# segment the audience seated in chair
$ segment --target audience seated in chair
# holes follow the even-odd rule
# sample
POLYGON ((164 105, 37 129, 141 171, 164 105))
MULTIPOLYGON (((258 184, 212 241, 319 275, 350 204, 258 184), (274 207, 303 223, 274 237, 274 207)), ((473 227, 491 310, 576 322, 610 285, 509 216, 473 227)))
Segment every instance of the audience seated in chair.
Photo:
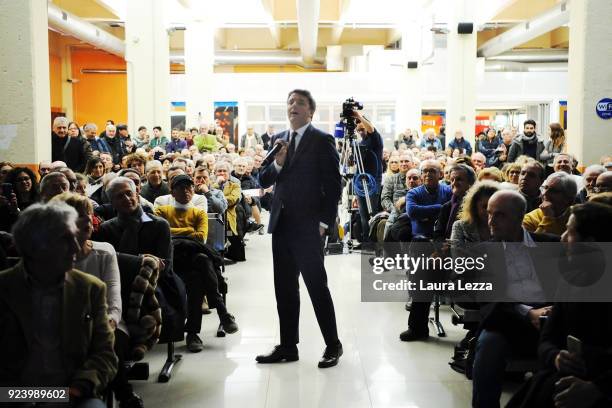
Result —
POLYGON ((62 173, 57 171, 53 171, 48 174, 41 180, 40 189, 40 198, 41 202, 46 203, 55 196, 70 190, 70 185, 66 176, 62 173))
POLYGON ((489 303, 481 307, 483 319, 479 328, 473 367, 473 394, 472 403, 474 407, 498 407, 507 359, 511 356, 534 356, 536 350, 540 326, 540 317, 550 313, 551 306, 545 303, 546 294, 544 284, 538 275, 546 272, 540 264, 544 260, 540 255, 537 242, 554 242, 560 239, 553 235, 529 232, 521 226, 527 203, 520 193, 510 190, 501 190, 492 195, 487 204, 488 223, 493 241, 502 242, 503 248, 496 257, 489 256, 487 261, 496 266, 494 272, 496 281, 504 284, 506 298, 516 301, 512 303, 489 303), (521 301, 528 298, 527 302, 521 301))
MULTIPOLYGON (((128 381, 125 362, 131 358, 130 339, 128 327, 122 317, 121 281, 116 252, 110 243, 92 241, 90 240, 93 229, 92 219, 93 215, 93 209, 88 199, 79 195, 67 192, 54 197, 51 202, 64 202, 74 208, 77 212, 78 216, 76 224, 78 229, 77 238, 80 248, 76 258, 75 268, 101 279, 106 285, 109 323, 115 335, 114 349, 119 361, 117 375, 111 384, 111 388, 120 404, 120 408, 133 407, 137 408, 143 406, 142 399, 135 393, 128 381)), ((160 322, 154 322, 159 326, 160 322)))
POLYGON ((77 239, 77 211, 63 203, 33 204, 22 213, 13 228, 15 245, 23 258, 17 265, 0 273, 0 324, 2 331, 0 346, 5 353, 0 374, 0 386, 11 386, 68 387, 72 406, 80 408, 97 408, 106 406, 100 399, 117 372, 117 358, 113 350, 114 335, 109 323, 106 302, 106 285, 97 278, 74 269, 74 258, 79 250, 77 239))
POLYGON ((204 166, 195 168, 194 175, 195 192, 206 197, 208 204, 208 212, 220 214, 224 214, 228 207, 227 201, 222 191, 213 187, 212 186, 209 170, 204 166))
POLYGON ((170 193, 169 186, 163 179, 163 170, 161 162, 157 160, 154 160, 147 162, 145 167, 146 183, 142 186, 141 195, 149 201, 154 202, 157 197, 166 195, 170 193))
POLYGON ((145 290, 150 284, 155 290, 155 301, 159 301, 163 318, 162 331, 160 335, 160 341, 167 341, 170 337, 172 341, 183 338, 183 330, 186 300, 183 282, 172 272, 172 249, 170 227, 164 219, 151 214, 146 214, 140 206, 135 184, 131 179, 124 177, 117 177, 109 183, 108 192, 113 206, 117 213, 117 217, 106 221, 100 226, 98 233, 94 235, 95 240, 107 242, 113 245, 117 253, 121 274, 122 288, 125 284, 129 289, 139 274, 145 279, 150 278, 148 258, 153 258, 153 265, 161 264, 157 287, 151 282, 145 286, 145 290))
POLYGON ((576 184, 571 175, 563 172, 557 172, 551 174, 542 185, 542 204, 536 209, 526 214, 523 221, 523 226, 527 231, 539 233, 548 233, 560 236, 565 230, 569 213, 569 207, 574 203, 577 192, 576 184))
MULTIPOLYGON (((438 183, 442 176, 442 168, 439 162, 435 160, 426 160, 421 163, 422 185, 408 191, 406 195, 406 211, 411 220, 413 238, 426 239, 431 239, 433 235, 434 224, 438 218, 442 205, 451 199, 452 191, 450 186, 438 183)), ((400 334, 400 340, 407 341, 424 340, 428 338, 428 319, 430 302, 413 302, 408 321, 408 329, 400 334)))
POLYGON ((234 317, 228 313, 222 296, 219 289, 219 281, 212 262, 203 250, 202 246, 206 242, 208 230, 208 220, 206 212, 192 204, 192 198, 194 194, 194 183, 191 177, 184 175, 179 175, 172 178, 171 191, 175 204, 161 206, 156 209, 156 214, 168 221, 177 255, 174 259, 175 270, 185 282, 187 293, 188 310, 185 328, 188 351, 199 352, 203 349, 203 344, 198 335, 202 327, 202 302, 206 293, 210 308, 216 308, 224 331, 231 334, 238 330, 234 317), (193 243, 180 238, 189 238, 199 245, 193 243), (177 256, 180 249, 181 255, 177 256))
MULTIPOLYGON (((156 197, 154 204, 154 209, 166 205, 175 206, 176 202, 172 194, 167 194, 167 195, 156 197)), ((197 194, 193 194, 191 204, 196 207, 199 208, 205 212, 208 212, 208 203, 207 198, 203 195, 197 194)), ((168 183, 171 186, 173 178, 179 175, 186 175, 185 170, 176 166, 173 166, 168 169, 167 175, 168 183)))
MULTIPOLYGON (((591 302, 573 303, 555 303, 555 305, 543 329, 538 350, 542 368, 521 389, 506 406, 510 408, 547 407, 609 407, 612 403, 612 318, 612 302, 596 303, 591 302), (569 334, 581 342, 581 352, 569 351, 568 340, 569 334)), ((612 206, 604 204, 590 202, 585 204, 573 206, 570 211, 567 228, 561 239, 568 245, 568 255, 571 256, 572 247, 585 242, 607 242, 610 238, 609 226, 612 225, 612 206)))
POLYGON ((228 203, 227 216, 227 227, 230 245, 225 256, 231 260, 238 261, 245 261, 243 235, 244 237, 247 220, 246 216, 239 206, 241 198, 241 190, 240 183, 235 181, 235 178, 231 177, 231 167, 229 163, 225 162, 217 162, 214 167, 215 179, 213 187, 222 191, 228 203))
POLYGON ((411 153, 403 153, 399 158, 399 171, 385 178, 381 194, 381 204, 382 210, 387 212, 389 215, 385 229, 385 236, 387 236, 389 229, 405 208, 405 197, 407 185, 407 177, 406 173, 415 167, 411 153))

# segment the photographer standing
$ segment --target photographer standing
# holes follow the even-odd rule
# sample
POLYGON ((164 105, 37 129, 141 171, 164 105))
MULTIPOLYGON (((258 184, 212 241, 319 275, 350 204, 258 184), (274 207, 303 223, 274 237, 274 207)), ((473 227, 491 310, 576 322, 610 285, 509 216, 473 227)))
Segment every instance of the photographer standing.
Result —
MULTIPOLYGON (((371 122, 357 111, 353 111, 353 115, 357 120, 358 124, 356 130, 361 139, 359 146, 363 162, 364 172, 369 175, 375 180, 376 184, 374 189, 369 188, 369 198, 371 205, 371 214, 368 209, 365 195, 358 195, 359 212, 361 221, 363 237, 361 242, 369 242, 369 219, 380 211, 380 195, 382 187, 382 178, 383 166, 382 162, 383 146, 382 138, 371 122)), ((361 180, 354 180, 359 183, 359 188, 363 189, 361 180)))

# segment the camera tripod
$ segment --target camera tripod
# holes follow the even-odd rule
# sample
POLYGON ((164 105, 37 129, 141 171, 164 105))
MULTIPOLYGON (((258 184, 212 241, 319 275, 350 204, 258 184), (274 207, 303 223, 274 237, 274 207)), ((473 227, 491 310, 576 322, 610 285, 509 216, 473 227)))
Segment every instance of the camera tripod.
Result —
POLYGON ((352 252, 352 224, 351 220, 352 208, 352 200, 355 195, 363 196, 365 200, 369 219, 372 213, 372 205, 370 195, 376 187, 375 182, 372 177, 365 172, 362 153, 359 147, 355 131, 355 127, 348 123, 345 127, 345 136, 340 158, 341 170, 341 174, 347 182, 346 191, 346 210, 349 215, 348 229, 345 233, 343 253, 347 253, 352 252))

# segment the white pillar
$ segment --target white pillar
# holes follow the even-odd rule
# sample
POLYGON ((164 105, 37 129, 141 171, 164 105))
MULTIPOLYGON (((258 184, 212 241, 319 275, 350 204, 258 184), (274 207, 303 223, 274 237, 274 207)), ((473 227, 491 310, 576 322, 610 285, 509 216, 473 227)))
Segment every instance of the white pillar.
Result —
POLYGON ((143 125, 150 129, 155 126, 161 126, 165 133, 169 134, 171 125, 170 114, 169 83, 170 79, 169 44, 166 17, 168 13, 167 0, 131 0, 126 3, 127 10, 125 27, 128 98, 128 124, 130 133, 135 134, 139 126, 143 125))
POLYGON ((0 59, 2 67, 0 78, 0 92, 3 102, 0 111, 0 158, 21 164, 36 165, 40 160, 51 160, 50 86, 49 81, 49 62, 47 8, 47 0, 32 0, 10 1, 0 1, 0 59))
POLYGON ((612 154, 611 140, 612 130, 612 119, 601 119, 596 112, 596 105, 602 98, 612 98, 612 44, 610 40, 610 21, 612 21, 612 3, 608 0, 590 0, 586 1, 572 1, 570 8, 570 26, 577 29, 570 29, 568 116, 568 151, 576 155, 581 165, 587 165, 598 163, 601 156, 612 154))
POLYGON ((187 23, 184 44, 185 57, 185 72, 187 85, 186 112, 186 121, 187 127, 199 127, 200 123, 214 124, 214 116, 213 80, 214 68, 214 27, 211 21, 194 20, 187 23))
POLYGON ((477 66, 476 26, 471 34, 458 34, 458 22, 474 22, 476 2, 469 0, 454 0, 450 3, 453 9, 450 14, 451 18, 449 22, 449 32, 447 36, 448 62, 448 87, 449 91, 446 110, 446 133, 451 139, 456 130, 462 130, 466 139, 474 146, 477 66))
POLYGON ((396 104, 396 129, 397 133, 404 131, 407 128, 416 129, 421 133, 422 96, 423 92, 421 69, 422 58, 421 54, 422 34, 421 25, 416 21, 410 21, 402 28, 402 42, 403 66, 400 74, 399 89, 396 104), (416 63, 418 67, 408 67, 408 63, 416 63))

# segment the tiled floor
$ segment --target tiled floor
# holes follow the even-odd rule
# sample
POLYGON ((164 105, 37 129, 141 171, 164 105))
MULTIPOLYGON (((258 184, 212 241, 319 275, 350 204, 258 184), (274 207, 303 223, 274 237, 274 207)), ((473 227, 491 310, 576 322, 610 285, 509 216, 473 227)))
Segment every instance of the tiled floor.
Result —
MULTIPOLYGON (((223 338, 214 337, 218 321, 216 314, 205 316, 202 337, 205 344, 204 352, 188 354, 183 343, 177 344, 177 351, 183 354, 183 359, 178 365, 169 384, 156 383, 157 376, 165 358, 165 346, 158 345, 145 358, 150 362, 151 374, 149 382, 135 382, 135 389, 144 399, 146 408, 221 407, 253 408, 366 407, 469 407, 471 398, 471 382, 448 367, 454 343, 462 338, 464 331, 451 325, 449 311, 441 313, 449 337, 442 339, 433 336, 428 342, 402 343, 397 336, 406 327, 407 316, 402 303, 360 303, 359 254, 329 256, 325 260, 336 309, 340 337, 345 348, 339 366, 322 371, 315 366, 325 348, 307 292, 302 289, 300 361, 277 365, 257 365, 254 360, 257 354, 269 351, 278 341, 278 327, 273 288, 271 244, 270 236, 250 235, 247 247, 247 262, 229 266, 227 272, 229 283, 228 308, 236 317, 241 331, 223 338)), ((502 402, 506 402, 510 394, 505 392, 502 402)))

